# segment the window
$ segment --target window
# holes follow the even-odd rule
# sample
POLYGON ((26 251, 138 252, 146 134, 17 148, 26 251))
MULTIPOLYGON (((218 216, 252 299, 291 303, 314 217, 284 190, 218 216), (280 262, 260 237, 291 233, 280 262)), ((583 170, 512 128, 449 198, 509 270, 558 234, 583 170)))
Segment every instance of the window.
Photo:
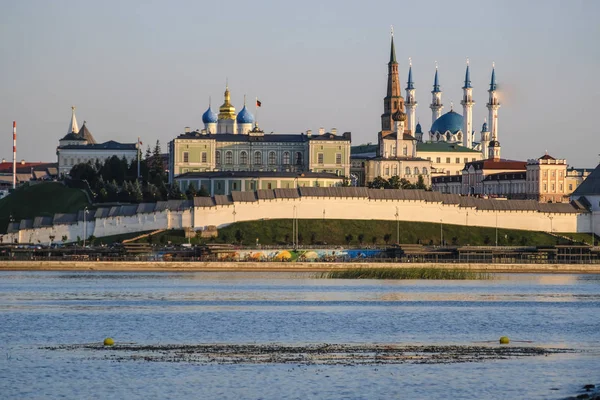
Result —
POLYGON ((229 165, 233 164, 233 155, 232 151, 227 151, 225 154, 225 164, 229 165))
POLYGON ((232 190, 237 190, 237 184, 238 183, 234 182, 232 184, 232 190))
POLYGON ((323 164, 324 162, 324 157, 323 153, 318 153, 317 156, 317 163, 319 164, 323 164))
POLYGON ((422 172, 422 174, 426 176, 427 174, 428 176, 428 171, 426 167, 423 167, 422 172))
POLYGON ((436 163, 441 163, 441 158, 439 157, 436 158, 436 163))
POLYGON ((431 157, 427 157, 427 160, 430 161, 431 161, 431 157))
POLYGON ((553 184, 555 183, 551 184, 551 191, 554 192, 555 192, 555 184, 553 184))
POLYGON ((206 152, 202 152, 201 155, 201 161, 202 163, 206 163, 207 161, 207 154, 206 152))
POLYGON ((457 157, 456 159, 456 163, 459 164, 460 162, 460 157, 457 157))
POLYGON ((389 166, 386 166, 385 169, 384 176, 389 176, 390 170, 389 166))
POLYGON ((272 151, 270 151, 268 157, 268 164, 271 165, 275 165, 276 163, 276 153, 272 151))
POLYGON ((248 155, 246 151, 242 151, 240 154, 240 164, 245 165, 247 165, 248 161, 248 155))
POLYGON ((342 154, 340 153, 336 153, 336 163, 337 165, 341 165, 342 163, 342 154))
POLYGON ((547 191, 547 184, 543 184, 543 192, 546 193, 547 191))
POLYGON ((414 175, 417 175, 415 176, 419 175, 419 169, 418 167, 414 167, 414 175))
POLYGON ((261 165, 262 163, 262 155, 260 151, 256 151, 254 154, 254 164, 257 165, 261 165))
POLYGON ((450 163, 451 162, 450 159, 451 161, 450 157, 447 157, 446 159, 446 163, 450 163))
POLYGON ((189 161, 189 152, 183 152, 183 161, 184 163, 188 163, 189 161))
POLYGON ((410 175, 410 171, 411 173, 410 167, 406 167, 405 170, 405 175, 410 175))
POLYGON ((216 165, 220 165, 221 163, 221 155, 220 151, 217 151, 215 154, 215 159, 216 165))
POLYGON ((553 170, 552 173, 552 177, 555 177, 556 173, 557 172, 553 170))
POLYGON ((544 171, 544 172, 543 176, 546 177, 548 176, 548 171, 544 171))
POLYGON ((468 159, 466 156, 463 160, 465 164, 468 163, 468 159))
POLYGON ((571 184, 569 184, 569 191, 572 191, 573 189, 573 185, 571 184))
POLYGON ((398 154, 396 152, 397 148, 396 150, 396 146, 392 145, 391 148, 391 156, 398 156, 398 154))
POLYGON ((471 160, 472 162, 476 161, 476 158, 472 158, 471 160))
POLYGON ((270 183, 268 183, 267 186, 268 189, 272 189, 272 184, 270 183))
POLYGON ((562 192, 563 192, 563 186, 562 182, 559 186, 559 191, 562 192))
POLYGON ((393 168, 393 176, 397 176, 398 174, 398 168, 399 167, 395 166, 393 168))
POLYGON ((560 171, 559 175, 562 179, 563 175, 563 171, 560 171))
POLYGON ((301 152, 296 152, 296 164, 298 165, 302 165, 303 163, 303 157, 301 152))
POLYGON ((285 165, 289 165, 290 163, 290 153, 288 152, 284 152, 283 155, 283 164, 285 165))

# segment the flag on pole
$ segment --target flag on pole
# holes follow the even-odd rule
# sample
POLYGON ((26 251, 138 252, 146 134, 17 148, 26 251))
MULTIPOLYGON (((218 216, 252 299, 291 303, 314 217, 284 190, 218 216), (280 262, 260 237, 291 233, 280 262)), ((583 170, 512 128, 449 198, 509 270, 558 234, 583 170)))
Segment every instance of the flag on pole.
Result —
POLYGON ((256 105, 257 107, 261 107, 262 106, 262 102, 257 99, 256 101, 256 105))

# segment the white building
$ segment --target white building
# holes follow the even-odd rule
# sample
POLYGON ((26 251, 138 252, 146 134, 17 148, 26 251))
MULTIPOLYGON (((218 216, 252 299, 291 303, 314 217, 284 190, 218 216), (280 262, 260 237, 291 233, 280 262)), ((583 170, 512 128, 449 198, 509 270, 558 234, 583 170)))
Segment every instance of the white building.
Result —
POLYGON ((137 143, 120 143, 112 140, 102 143, 97 143, 95 139, 87 127, 85 122, 79 130, 75 114, 75 107, 72 107, 72 116, 67 135, 60 140, 57 148, 58 168, 58 172, 59 176, 68 174, 72 167, 80 163, 85 163, 89 162, 94 163, 98 160, 101 164, 107 159, 113 156, 124 158, 129 162, 137 159, 138 153, 138 147, 137 143))

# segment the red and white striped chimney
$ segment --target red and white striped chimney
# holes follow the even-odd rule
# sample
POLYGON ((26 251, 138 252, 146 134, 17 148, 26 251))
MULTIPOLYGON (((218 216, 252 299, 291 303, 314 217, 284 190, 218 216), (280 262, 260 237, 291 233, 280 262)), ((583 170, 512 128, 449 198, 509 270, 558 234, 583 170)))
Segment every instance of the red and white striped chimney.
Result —
POLYGON ((16 187, 16 121, 13 121, 13 191, 16 187))

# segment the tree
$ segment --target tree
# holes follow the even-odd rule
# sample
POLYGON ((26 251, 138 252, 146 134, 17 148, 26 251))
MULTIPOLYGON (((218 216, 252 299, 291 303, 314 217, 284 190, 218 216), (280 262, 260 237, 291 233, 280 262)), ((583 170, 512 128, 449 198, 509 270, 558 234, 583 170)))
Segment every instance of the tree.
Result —
POLYGON ((418 178, 418 180, 415 186, 416 189, 419 189, 426 190, 427 188, 425 184, 424 179, 422 175, 419 175, 418 178))
POLYGON ((166 181, 166 176, 164 168, 163 163, 160 144, 159 140, 157 140, 150 162, 149 169, 149 181, 157 185, 160 185, 160 183, 166 181))
POLYGON ((314 232, 312 232, 310 238, 311 243, 312 245, 316 244, 316 233, 314 232))
POLYGON ((61 238, 63 243, 66 243, 68 239, 68 236, 66 235, 62 235, 62 236, 61 238))
POLYGON ((380 176, 378 176, 371 182, 368 185, 369 188, 378 189, 382 189, 387 187, 388 183, 389 182, 380 176))
POLYGON ((210 197, 210 194, 204 185, 200 185, 200 188, 196 195, 198 197, 210 197))
POLYGON ((244 232, 239 229, 237 229, 235 233, 235 238, 237 242, 241 245, 243 241, 244 237, 244 232))
POLYGON ((190 182, 186 191, 186 196, 187 194, 188 199, 193 199, 195 196, 196 198, 197 193, 196 189, 193 183, 194 182, 190 182))
POLYGON ((74 166, 69 173, 70 177, 77 180, 83 180, 87 181, 90 186, 90 188, 95 186, 97 182, 98 178, 98 173, 91 163, 81 163, 74 166))
POLYGON ((183 200, 187 199, 186 194, 182 192, 179 186, 179 184, 176 183, 172 184, 167 198, 177 200, 183 199, 183 200))
POLYGON ((384 236, 384 243, 385 241, 386 245, 389 244, 390 239, 391 241, 391 236, 393 236, 389 233, 386 233, 384 236))
POLYGON ((401 186, 401 181, 399 177, 400 176, 395 175, 388 179, 388 183, 386 187, 386 188, 395 189, 399 189, 401 186))
POLYGON ((372 245, 376 245, 377 244, 377 240, 378 240, 377 236, 373 236, 371 239, 371 241, 372 245))
POLYGON ((402 189, 415 189, 415 184, 414 186, 411 182, 404 178, 403 177, 400 181, 400 185, 402 189))
POLYGON ((365 236, 364 233, 360 233, 358 236, 358 240, 360 245, 362 245, 364 241, 365 236))
POLYGON ((135 180, 131 187, 132 189, 131 197, 133 201, 137 203, 141 203, 143 200, 143 194, 141 185, 139 180, 135 180))
POLYGON ((347 245, 349 245, 352 241, 354 238, 352 234, 349 234, 345 235, 345 240, 347 245))
POLYGON ((228 243, 229 241, 229 235, 226 233, 221 234, 220 236, 224 243, 228 243))
POLYGON ((298 244, 302 244, 304 238, 303 237, 302 233, 298 233, 297 237, 298 243, 298 244))

